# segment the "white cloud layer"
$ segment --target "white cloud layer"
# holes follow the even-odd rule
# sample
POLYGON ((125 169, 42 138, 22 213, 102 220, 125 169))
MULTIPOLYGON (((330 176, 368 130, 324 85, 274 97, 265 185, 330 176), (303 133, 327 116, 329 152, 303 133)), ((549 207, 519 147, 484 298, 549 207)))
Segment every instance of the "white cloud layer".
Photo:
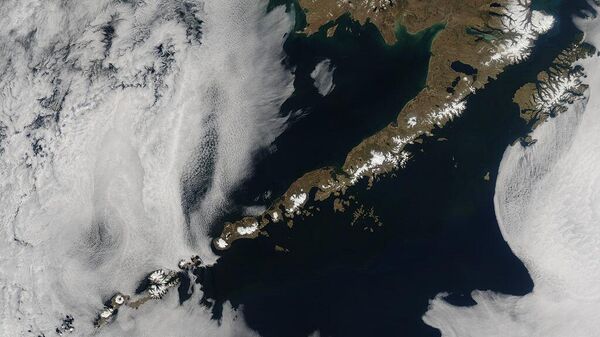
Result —
POLYGON ((198 305, 198 295, 181 305, 180 306, 176 296, 169 296, 156 305, 146 305, 137 310, 125 307, 119 310, 119 314, 116 320, 102 329, 99 335, 103 337, 159 336, 178 337, 256 337, 260 336, 248 328, 245 323, 242 316, 227 303, 223 306, 223 316, 219 321, 210 319, 210 314, 209 310, 198 305))
MULTIPOLYGON (((507 149, 502 160, 496 187, 495 204, 497 217, 503 236, 513 251, 524 263, 534 282, 534 291, 522 297, 499 294, 489 291, 474 291, 472 295, 477 304, 471 307, 455 307, 444 301, 443 294, 431 301, 429 311, 422 317, 426 323, 441 330, 443 336, 562 337, 594 337, 600 330, 600 215, 600 106, 600 74, 597 70, 600 58, 596 56, 583 62, 589 76, 586 80, 590 84, 589 101, 579 101, 566 112, 535 129, 533 136, 539 142, 525 148, 517 144, 507 149)), ((599 20, 582 23, 588 41, 599 47, 600 37, 599 20)))
POLYGON ((311 77, 314 81, 314 85, 317 90, 321 96, 325 96, 329 94, 333 90, 335 86, 333 82, 333 75, 335 68, 331 63, 330 59, 325 59, 317 64, 314 69, 311 73, 311 77))
MULTIPOLYGON (((292 20, 281 7, 266 15, 266 0, 190 1, 169 0, 117 1, 8 0, 0 2, 0 235, 0 336, 50 336, 66 314, 74 315, 75 336, 90 336, 93 320, 107 298, 118 290, 130 294, 146 273, 161 267, 174 268, 178 260, 199 252, 204 260, 214 260, 205 231, 218 211, 226 206, 227 194, 251 172, 252 155, 257 149, 269 145, 284 128, 286 119, 278 116, 278 107, 291 93, 293 76, 281 66, 283 37, 292 28, 292 20), (205 194, 190 205, 189 227, 182 206, 182 188, 192 184, 207 186, 205 194)), ((166 303, 151 303, 129 315, 125 309, 114 328, 124 330, 123 336, 180 336, 165 330, 187 324, 181 336, 240 335, 245 329, 242 321, 231 318, 226 327, 220 329, 192 299, 193 306, 176 307, 176 293, 167 295, 166 303)))

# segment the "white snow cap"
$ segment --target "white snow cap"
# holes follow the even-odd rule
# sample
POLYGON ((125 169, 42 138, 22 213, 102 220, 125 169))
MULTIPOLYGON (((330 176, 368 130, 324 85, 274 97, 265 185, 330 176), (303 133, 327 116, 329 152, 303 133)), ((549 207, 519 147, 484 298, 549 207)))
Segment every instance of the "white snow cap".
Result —
POLYGON ((250 235, 254 233, 254 232, 258 230, 258 221, 254 221, 250 226, 244 227, 238 227, 237 230, 238 234, 243 235, 250 235))
POLYGON ((289 213, 293 213, 305 203, 307 199, 307 194, 303 192, 302 193, 296 194, 291 195, 289 199, 292 203, 292 206, 287 209, 288 214, 289 213))
POLYGON ((555 22, 552 16, 530 8, 531 0, 512 0, 504 7, 502 19, 501 18, 502 29, 506 37, 492 42, 495 44, 496 52, 486 63, 508 63, 510 64, 520 62, 528 57, 535 42, 540 35, 550 30, 555 22))

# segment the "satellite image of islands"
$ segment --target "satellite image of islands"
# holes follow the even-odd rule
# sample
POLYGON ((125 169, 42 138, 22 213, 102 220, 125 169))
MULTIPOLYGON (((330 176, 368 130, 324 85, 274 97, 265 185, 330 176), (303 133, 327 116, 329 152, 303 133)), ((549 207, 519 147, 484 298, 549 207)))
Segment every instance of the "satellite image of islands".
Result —
POLYGON ((600 87, 600 0, 1 0, 0 5, 0 269, 0 337, 366 337, 600 337, 600 97, 592 93, 600 87))

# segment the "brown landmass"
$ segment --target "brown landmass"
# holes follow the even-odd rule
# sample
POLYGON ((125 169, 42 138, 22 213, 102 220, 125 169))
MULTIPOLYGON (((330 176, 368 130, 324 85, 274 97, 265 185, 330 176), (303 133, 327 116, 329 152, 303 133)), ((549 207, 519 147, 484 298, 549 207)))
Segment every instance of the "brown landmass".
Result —
POLYGON ((436 127, 440 127, 453 118, 452 109, 454 104, 461 104, 467 96, 486 85, 490 79, 495 79, 512 60, 492 60, 492 56, 498 51, 494 40, 512 34, 504 29, 503 22, 505 6, 510 0, 365 0, 356 1, 344 0, 299 0, 300 6, 305 10, 307 21, 306 34, 313 34, 321 27, 346 13, 362 23, 369 21, 378 27, 386 43, 396 43, 396 30, 399 24, 403 25, 409 33, 415 33, 437 24, 444 24, 444 29, 439 32, 432 43, 426 87, 400 111, 396 120, 380 131, 365 139, 350 151, 340 171, 330 167, 323 168, 307 173, 294 182, 284 194, 261 216, 246 218, 226 224, 221 235, 214 241, 216 249, 226 249, 237 239, 254 237, 259 234, 240 235, 237 228, 258 220, 261 228, 274 221, 273 214, 286 218, 288 224, 293 225, 292 219, 299 211, 289 211, 294 206, 293 197, 306 193, 306 201, 300 205, 341 195, 358 179, 368 178, 370 184, 377 175, 388 173, 404 165, 408 157, 397 159, 403 152, 404 146, 424 136, 430 136, 436 127), (450 66, 456 61, 472 67, 477 73, 467 74, 455 71, 450 66), (390 160, 378 161, 375 169, 370 166, 374 153, 390 156, 390 160))
MULTIPOLYGON (((588 87, 582 80, 585 75, 581 66, 574 66, 574 62, 592 56, 596 51, 594 47, 586 43, 582 43, 583 35, 578 40, 558 55, 548 69, 539 73, 535 83, 527 83, 516 91, 513 100, 519 106, 521 118, 532 124, 532 128, 535 128, 546 121, 549 118, 567 110, 567 106, 582 96, 588 87)), ((524 143, 530 143, 535 142, 533 139, 524 139, 524 143)))

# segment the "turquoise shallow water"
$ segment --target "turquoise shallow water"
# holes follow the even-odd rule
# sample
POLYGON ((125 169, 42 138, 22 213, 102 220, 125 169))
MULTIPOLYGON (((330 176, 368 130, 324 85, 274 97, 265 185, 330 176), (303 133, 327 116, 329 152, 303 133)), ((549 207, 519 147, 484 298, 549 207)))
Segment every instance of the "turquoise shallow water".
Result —
MULTIPOLYGON (((558 16, 553 30, 540 39, 531 58, 522 64, 510 67, 497 79, 469 99, 463 116, 439 130, 422 145, 411 148, 415 155, 407 168, 381 180, 370 190, 363 183, 351 189, 360 202, 374 209, 385 225, 366 232, 362 226, 350 226, 351 214, 333 214, 330 204, 320 205, 322 210, 318 215, 296 223, 292 230, 283 225, 269 227, 270 237, 236 242, 215 266, 197 272, 208 299, 215 300, 214 315, 219 318, 222 301, 230 301, 237 307, 242 306, 248 325, 264 336, 305 336, 317 330, 324 336, 439 336, 439 332, 423 323, 421 317, 427 309, 428 301, 441 291, 451 293, 447 300, 457 305, 471 305, 470 292, 475 289, 486 289, 519 296, 532 290, 532 282, 523 265, 512 253, 502 238, 496 222, 492 201, 497 170, 504 148, 529 131, 530 126, 518 118, 518 106, 512 103, 512 94, 524 83, 535 80, 537 73, 549 66, 556 55, 571 42, 577 32, 570 17, 584 8, 584 1, 535 3, 558 16), (286 254, 274 252, 273 244, 279 244, 291 250, 286 254), (489 171, 491 180, 482 179, 489 171)), ((300 173, 325 163, 338 164, 352 143, 392 120, 398 110, 422 85, 424 68, 418 66, 427 56, 426 49, 413 49, 414 59, 401 51, 411 46, 383 47, 369 26, 361 27, 345 18, 352 29, 332 39, 291 35, 286 46, 289 67, 297 66, 296 93, 284 106, 282 113, 304 105, 308 113, 277 140, 277 151, 263 154, 256 174, 236 195, 238 202, 249 202, 266 190, 281 191, 300 173), (307 76, 316 62, 329 57, 341 73, 334 77, 337 93, 325 99, 319 98, 307 76), (387 81, 374 83, 370 78, 375 75, 387 81), (342 138, 340 130, 350 131, 342 138)))

